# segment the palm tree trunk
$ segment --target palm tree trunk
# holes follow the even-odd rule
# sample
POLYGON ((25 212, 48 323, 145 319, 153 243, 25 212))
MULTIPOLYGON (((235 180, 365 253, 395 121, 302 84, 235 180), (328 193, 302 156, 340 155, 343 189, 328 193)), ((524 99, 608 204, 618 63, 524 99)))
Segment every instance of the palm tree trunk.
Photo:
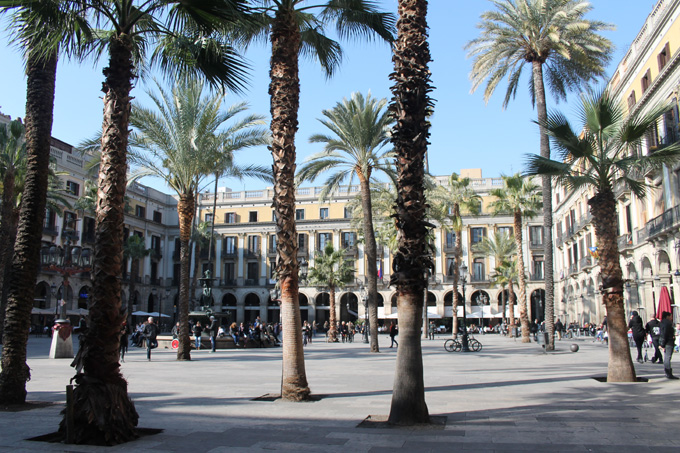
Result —
POLYGON ((515 318, 514 315, 514 308, 516 305, 516 297, 513 286, 512 279, 509 279, 508 283, 509 303, 509 317, 510 321, 511 337, 514 337, 515 318))
POLYGON ((193 194, 181 194, 178 204, 178 211, 180 231, 180 273, 179 296, 178 304, 180 329, 179 336, 179 345, 177 353, 177 360, 191 360, 191 347, 189 327, 189 304, 190 264, 190 241, 192 224, 195 213, 195 199, 193 194))
MULTIPOLYGON (((191 263, 191 256, 192 250, 194 255, 194 270, 193 277, 191 277, 191 285, 189 301, 189 308, 192 309, 195 307, 195 303, 198 299, 196 293, 198 285, 198 277, 201 247, 200 244, 200 240, 195 238, 199 235, 195 234, 198 230, 198 224, 200 221, 200 217, 194 212, 191 218, 192 220, 191 225, 192 231, 190 235, 188 247, 189 251, 189 263, 191 263)), ((198 204, 198 192, 194 196, 194 204, 193 202, 194 209, 198 204)), ((189 273, 190 271, 190 264, 189 266, 189 273)))
POLYGON ((399 248, 394 258, 391 284, 396 286, 400 335, 400 346, 397 351, 395 380, 388 423, 399 425, 410 425, 430 422, 428 409, 425 400, 421 340, 422 313, 424 304, 423 293, 426 286, 425 272, 434 267, 427 249, 427 229, 425 219, 426 202, 424 194, 424 156, 427 150, 430 125, 426 117, 431 113, 429 64, 430 56, 427 38, 427 0, 399 0, 398 37, 394 44, 394 72, 389 76, 395 82, 392 88, 393 102, 390 107, 396 121, 392 137, 396 159, 397 175, 396 225, 398 230, 399 248))
MULTIPOLYGON (((506 299, 505 286, 501 286, 502 293, 501 291, 502 309, 502 322, 506 322, 506 299)), ((510 333, 510 336, 512 336, 512 333, 510 333)))
MULTIPOLYGON (((127 163, 128 133, 133 73, 132 44, 128 38, 111 40, 109 46, 110 58, 108 67, 104 69, 105 81, 103 85, 104 99, 103 125, 96 215, 95 246, 93 265, 93 297, 89 306, 88 329, 74 363, 76 370, 73 408, 74 416, 74 443, 113 445, 129 441, 137 437, 138 414, 127 392, 127 382, 120 373, 119 354, 120 328, 125 319, 121 304, 121 276, 123 256, 123 232, 127 163)), ((60 434, 66 435, 67 411, 63 410, 64 418, 60 424, 60 434)))
POLYGON ((609 335, 609 357, 607 382, 636 382, 636 377, 627 336, 628 327, 626 321, 623 299, 623 277, 619 259, 619 254, 616 230, 616 223, 610 220, 617 218, 616 203, 612 190, 608 190, 598 193, 588 201, 593 215, 593 223, 598 246, 599 260, 603 285, 603 302, 606 308, 607 324, 609 335))
POLYGON ((335 290, 333 287, 329 295, 329 303, 330 307, 329 314, 329 326, 328 337, 331 342, 338 342, 337 333, 337 320, 336 309, 335 294, 335 290))
POLYGON ((373 223, 372 202, 370 188, 370 175, 365 175, 358 173, 361 187, 362 207, 364 219, 363 228, 365 243, 366 264, 367 263, 366 271, 368 295, 368 310, 370 329, 371 352, 379 353, 378 334, 378 321, 377 308, 378 300, 377 277, 377 248, 373 223))
MULTIPOLYGON (((545 300, 545 316, 546 330, 549 335, 549 343, 546 347, 547 350, 554 350, 554 294, 553 249, 552 230, 553 226, 552 193, 552 181, 550 176, 544 175, 542 181, 543 220, 544 256, 545 300)), ((540 132, 540 155, 545 158, 550 158, 550 149, 549 138, 543 125, 547 119, 547 111, 542 66, 542 62, 535 60, 532 64, 532 75, 534 84, 535 96, 540 132)))
POLYGON ((26 106, 26 127, 25 132, 27 163, 25 182, 16 240, 10 273, 9 286, 9 296, 5 315, 0 380, 0 404, 24 404, 26 397, 26 383, 30 378, 30 371, 26 361, 26 349, 38 270, 48 182, 51 131, 52 127, 57 55, 56 51, 42 57, 36 52, 30 52, 26 64, 27 83, 26 106))
MULTIPOLYGON (((129 288, 131 305, 137 305, 138 301, 136 295, 136 289, 137 277, 139 273, 139 261, 135 258, 131 259, 130 272, 130 279, 129 288)), ((126 265, 125 260, 122 265, 124 266, 126 265)), ((137 309, 141 309, 138 306, 137 309)))
POLYGON ((526 280, 523 256, 523 241, 522 220, 522 216, 521 212, 517 211, 514 214, 514 221, 515 239, 517 250, 517 260, 516 269, 518 274, 519 292, 520 319, 522 330, 522 343, 530 343, 531 341, 529 329, 530 324, 527 313, 526 280))
POLYGON ((5 278, 11 266, 11 262, 14 243, 11 238, 12 234, 13 214, 15 204, 15 172, 13 168, 7 168, 3 180, 3 186, 2 201, 0 217, 0 341, 2 338, 3 328, 9 287, 4 285, 5 278))
POLYGON ((272 51, 269 88, 272 138, 271 150, 273 159, 274 193, 273 206, 276 212, 277 232, 277 271, 282 293, 283 349, 282 384, 281 395, 284 400, 293 401, 308 400, 310 393, 306 377, 302 339, 299 303, 298 272, 299 268, 297 256, 298 247, 295 220, 295 162, 296 158, 295 137, 298 127, 298 115, 300 90, 298 60, 301 38, 293 7, 288 8, 280 6, 277 10, 271 32, 272 51))
MULTIPOLYGON (((215 240, 214 231, 216 216, 217 195, 219 175, 215 173, 215 179, 214 192, 211 225, 209 241, 209 245, 208 258, 209 266, 212 266, 213 252, 213 245, 215 240)), ((213 277, 215 274, 215 270, 213 267, 211 270, 213 277)))
MULTIPOLYGON (((457 308, 459 303, 458 290, 457 290, 460 277, 460 268, 462 260, 462 237, 461 239, 462 229, 455 231, 454 256, 453 288, 452 299, 453 312, 452 325, 452 335, 454 339, 457 338, 458 326, 457 308)), ((460 207, 458 203, 454 203, 453 208, 453 219, 460 219, 460 207)))

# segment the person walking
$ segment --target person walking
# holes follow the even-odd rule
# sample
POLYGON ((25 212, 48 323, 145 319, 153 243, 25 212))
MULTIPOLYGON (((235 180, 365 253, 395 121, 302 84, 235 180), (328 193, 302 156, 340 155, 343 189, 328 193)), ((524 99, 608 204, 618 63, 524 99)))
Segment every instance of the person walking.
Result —
POLYGON ((395 322, 393 321, 392 321, 390 326, 389 333, 391 339, 391 343, 390 348, 392 348, 395 344, 398 348, 398 343, 395 338, 398 334, 398 328, 395 322))
POLYGON ((651 336, 654 349, 654 355, 652 359, 651 358, 652 363, 657 363, 655 362, 663 363, 663 358, 659 349, 660 322, 654 314, 651 320, 646 324, 645 329, 647 333, 651 336))
POLYGON ((680 378, 673 376, 671 365, 671 360, 675 345, 675 330, 673 326, 671 313, 667 312, 662 312, 662 319, 660 325, 659 346, 664 349, 664 359, 663 359, 665 374, 668 379, 676 380, 680 378))
POLYGON ((211 353, 217 352, 216 351, 217 333, 219 328, 218 323, 215 316, 210 316, 210 325, 206 329, 209 335, 211 343, 211 353))
POLYGON ((124 358, 129 346, 129 330, 127 322, 123 322, 121 326, 120 348, 119 350, 122 363, 125 362, 124 358))
POLYGON ((146 323, 143 328, 143 335, 146 341, 147 353, 147 358, 149 362, 151 359, 151 350, 158 346, 157 337, 159 331, 158 326, 154 322, 154 317, 149 317, 146 323))
POLYGON ((642 352, 642 348, 643 344, 646 334, 645 329, 643 326, 643 322, 637 311, 632 311, 631 313, 630 320, 628 326, 631 330, 632 334, 637 350, 637 360, 639 363, 643 363, 642 352))
POLYGON ((558 340, 561 340, 562 338, 564 327, 564 326, 560 319, 558 318, 555 323, 554 325, 554 329, 558 336, 558 340))
POLYGON ((198 321, 193 328, 193 333, 195 337, 195 346, 196 350, 200 350, 201 348, 201 335, 203 331, 203 328, 200 322, 201 321, 198 321))
POLYGON ((435 330, 435 326, 433 321, 429 321, 428 330, 428 337, 430 340, 434 340, 435 330))

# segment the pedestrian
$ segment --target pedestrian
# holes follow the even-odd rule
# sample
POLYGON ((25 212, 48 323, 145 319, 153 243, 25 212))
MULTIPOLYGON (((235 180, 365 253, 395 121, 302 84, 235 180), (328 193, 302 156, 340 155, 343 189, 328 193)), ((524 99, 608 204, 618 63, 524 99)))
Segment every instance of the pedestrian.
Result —
POLYGON ((675 345, 675 330, 673 326, 671 313, 667 312, 662 312, 662 319, 660 325, 659 346, 664 349, 664 359, 663 361, 666 378, 675 380, 680 379, 672 374, 671 360, 675 345))
POLYGON ((642 348, 643 344, 646 334, 645 330, 643 326, 643 322, 637 311, 632 311, 628 325, 629 329, 631 329, 632 336, 637 348, 637 361, 640 363, 644 363, 642 356, 642 348))
POLYGON ((212 347, 210 352, 212 353, 216 352, 216 347, 218 327, 218 323, 216 320, 215 316, 210 316, 210 325, 206 329, 209 335, 211 343, 211 347, 212 347))
POLYGON ((124 358, 128 348, 129 344, 129 330, 127 322, 123 322, 121 326, 121 333, 119 350, 122 363, 125 362, 124 358))
POLYGON ((173 339, 178 339, 180 330, 180 324, 178 321, 175 326, 172 328, 171 333, 173 339))
POLYGON ((435 328, 434 322, 431 320, 429 321, 428 330, 428 336, 430 340, 434 340, 435 328))
POLYGON ((149 317, 146 323, 143 328, 143 334, 146 341, 147 351, 147 358, 149 362, 151 359, 151 350, 158 346, 157 338, 158 332, 158 326, 154 322, 154 317, 149 317))
POLYGON ((395 322, 393 320, 390 327, 389 332, 389 334, 391 339, 391 343, 390 348, 392 348, 395 344, 398 348, 398 343, 395 338, 398 334, 398 328, 395 322))
POLYGON ((558 340, 560 340, 563 338, 562 337, 564 326, 560 319, 558 317, 555 323, 554 328, 554 329, 558 336, 558 340))
POLYGON ((201 335, 203 331, 203 328, 200 322, 198 320, 193 328, 193 333, 195 337, 195 346, 196 350, 200 350, 201 348, 201 335))
POLYGON ((652 363, 657 363, 655 362, 663 363, 663 358, 659 349, 660 323, 656 316, 657 315, 652 315, 652 319, 646 324, 645 329, 647 333, 651 336, 654 349, 654 355, 652 359, 651 358, 652 363))

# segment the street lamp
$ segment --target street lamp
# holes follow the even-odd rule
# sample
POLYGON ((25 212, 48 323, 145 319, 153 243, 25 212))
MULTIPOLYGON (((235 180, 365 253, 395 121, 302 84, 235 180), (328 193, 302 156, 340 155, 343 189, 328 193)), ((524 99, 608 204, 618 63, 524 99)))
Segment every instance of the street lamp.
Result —
POLYGON ((463 324, 462 347, 462 352, 471 352, 469 348, 466 313, 466 301, 465 288, 467 281, 467 274, 468 270, 467 266, 463 263, 460 268, 460 275, 459 280, 461 285, 462 291, 463 301, 463 324))
POLYGON ((363 303, 365 316, 364 330, 363 334, 364 340, 363 338, 363 343, 368 344, 369 342, 369 332, 370 328, 367 308, 368 300, 368 294, 366 289, 362 284, 360 291, 360 296, 363 303))

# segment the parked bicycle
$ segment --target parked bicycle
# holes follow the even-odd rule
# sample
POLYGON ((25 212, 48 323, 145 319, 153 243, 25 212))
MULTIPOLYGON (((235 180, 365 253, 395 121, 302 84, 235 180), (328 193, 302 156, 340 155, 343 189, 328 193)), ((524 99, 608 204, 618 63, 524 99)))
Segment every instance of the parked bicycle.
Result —
MULTIPOLYGON (((445 350, 449 352, 458 352, 462 351, 462 343, 457 339, 449 339, 445 341, 444 346, 445 350)), ((468 345, 470 350, 474 352, 478 352, 482 350, 482 344, 472 336, 468 336, 468 345)))

